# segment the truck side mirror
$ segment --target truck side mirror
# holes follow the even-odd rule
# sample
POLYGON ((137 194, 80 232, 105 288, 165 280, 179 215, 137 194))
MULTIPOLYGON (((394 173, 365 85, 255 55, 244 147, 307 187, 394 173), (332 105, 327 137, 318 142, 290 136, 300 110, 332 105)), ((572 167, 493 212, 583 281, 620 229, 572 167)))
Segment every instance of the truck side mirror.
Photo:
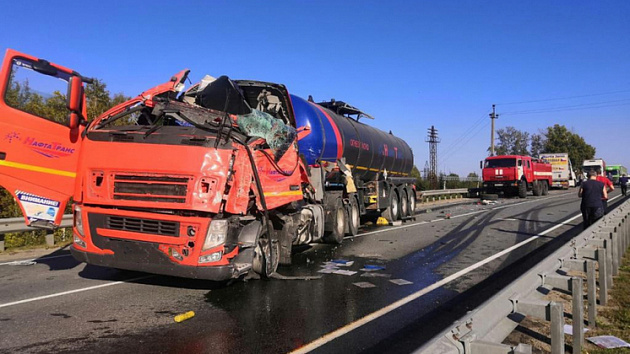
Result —
POLYGON ((82 105, 84 92, 83 83, 81 77, 75 76, 71 76, 68 82, 68 88, 66 98, 66 108, 70 111, 68 119, 68 126, 72 129, 77 128, 81 123, 83 119, 82 115, 83 109, 82 105))
POLYGON ((81 78, 76 76, 71 76, 68 82, 68 88, 67 92, 66 101, 67 109, 73 112, 81 112, 81 107, 83 88, 82 82, 81 78))
POLYGON ((81 118, 80 118, 79 114, 75 113, 76 112, 71 112, 68 117, 68 125, 70 129, 73 129, 78 128, 81 122, 81 118))
POLYGON ((480 165, 479 163, 480 166, 480 169, 483 169, 483 161, 480 161, 480 165))

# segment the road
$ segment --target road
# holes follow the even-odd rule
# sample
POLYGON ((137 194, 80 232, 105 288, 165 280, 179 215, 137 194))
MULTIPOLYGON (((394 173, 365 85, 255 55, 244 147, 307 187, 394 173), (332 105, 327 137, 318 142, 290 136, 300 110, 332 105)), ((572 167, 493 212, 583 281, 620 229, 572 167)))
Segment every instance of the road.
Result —
MULTIPOLYGON (((416 221, 398 226, 363 228, 359 237, 347 238, 341 246, 319 244, 298 250, 291 267, 280 268, 279 273, 296 279, 242 280, 226 283, 190 280, 110 269, 78 263, 63 249, 29 262, 0 261, 0 352, 40 353, 59 352, 233 353, 340 352, 409 352, 487 297, 544 254, 550 246, 577 234, 582 230, 577 191, 552 191, 548 196, 523 199, 502 199, 493 205, 461 204, 445 209, 419 214, 416 221), (358 272, 352 275, 319 273, 324 262, 339 259, 355 262, 344 269, 358 272), (197 315, 181 324, 173 321, 174 315, 192 310, 197 315), (372 272, 359 271, 367 264, 386 268, 372 272), (369 282, 374 286, 366 289, 354 284, 369 282), (306 276, 322 276, 318 279, 304 280, 306 276), (382 274, 377 277, 361 276, 370 273, 382 274)), ((614 207, 623 199, 618 197, 609 207, 614 207)))

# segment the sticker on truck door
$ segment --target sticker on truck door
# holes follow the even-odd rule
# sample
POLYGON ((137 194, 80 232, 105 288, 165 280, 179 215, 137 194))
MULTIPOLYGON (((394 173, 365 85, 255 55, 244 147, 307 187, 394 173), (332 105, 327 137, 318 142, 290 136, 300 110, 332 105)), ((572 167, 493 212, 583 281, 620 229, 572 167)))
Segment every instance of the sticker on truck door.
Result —
POLYGON ((29 220, 44 220, 52 222, 55 220, 60 208, 60 202, 55 200, 50 199, 18 190, 16 190, 16 196, 23 209, 26 216, 29 220))

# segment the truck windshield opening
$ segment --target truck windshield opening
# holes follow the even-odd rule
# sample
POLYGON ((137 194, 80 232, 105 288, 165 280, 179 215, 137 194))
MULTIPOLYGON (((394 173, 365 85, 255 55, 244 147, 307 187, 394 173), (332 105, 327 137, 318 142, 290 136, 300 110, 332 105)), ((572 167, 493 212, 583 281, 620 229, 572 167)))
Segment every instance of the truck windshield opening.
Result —
POLYGON ((501 159, 489 159, 485 161, 485 168, 496 168, 515 167, 516 165, 516 159, 514 158, 503 158, 501 159))

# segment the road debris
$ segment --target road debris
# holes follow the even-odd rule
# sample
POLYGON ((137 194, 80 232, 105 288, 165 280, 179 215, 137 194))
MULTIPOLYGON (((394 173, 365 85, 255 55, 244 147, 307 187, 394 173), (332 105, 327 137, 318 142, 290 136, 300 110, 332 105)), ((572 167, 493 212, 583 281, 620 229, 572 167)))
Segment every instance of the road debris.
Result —
POLYGON ((387 278, 391 277, 391 274, 381 273, 369 272, 365 272, 367 273, 363 273, 359 276, 364 277, 378 277, 387 278))
MULTIPOLYGON (((573 333, 573 326, 569 324, 565 324, 563 327, 563 330, 565 334, 572 335, 573 333)), ((589 329, 587 328, 583 328, 583 332, 585 333, 589 331, 589 329)))
POLYGON ((23 261, 16 261, 8 263, 7 263, 8 265, 23 266, 28 266, 37 264, 38 263, 32 260, 25 260, 23 261))
POLYGON ((413 282, 408 281, 404 279, 392 279, 388 281, 398 285, 406 285, 413 284, 413 282))
POLYGON ((377 286, 369 282, 357 282, 352 284, 354 285, 361 288, 373 288, 377 286))
POLYGON ((377 220, 376 224, 380 226, 384 226, 389 225, 389 223, 386 218, 382 217, 379 217, 377 220))
POLYGON ((614 336, 597 336, 588 338, 586 339, 599 347, 607 349, 626 347, 630 347, 630 344, 621 339, 614 336))
POLYGON ((374 265, 370 265, 366 264, 360 271, 371 272, 381 270, 385 270, 385 268, 384 266, 374 265))
POLYGON ((175 322, 179 323, 183 321, 187 320, 195 316, 195 312, 193 311, 189 311, 175 316, 174 319, 175 322))
POLYGON ((338 274, 347 276, 351 276, 357 273, 357 271, 355 271, 343 270, 339 269, 332 272, 334 274, 338 274))
POLYGON ((341 259, 337 260, 333 260, 332 262, 329 262, 323 263, 328 265, 332 264, 336 266, 347 267, 349 267, 353 265, 354 263, 354 261, 350 261, 341 259))

